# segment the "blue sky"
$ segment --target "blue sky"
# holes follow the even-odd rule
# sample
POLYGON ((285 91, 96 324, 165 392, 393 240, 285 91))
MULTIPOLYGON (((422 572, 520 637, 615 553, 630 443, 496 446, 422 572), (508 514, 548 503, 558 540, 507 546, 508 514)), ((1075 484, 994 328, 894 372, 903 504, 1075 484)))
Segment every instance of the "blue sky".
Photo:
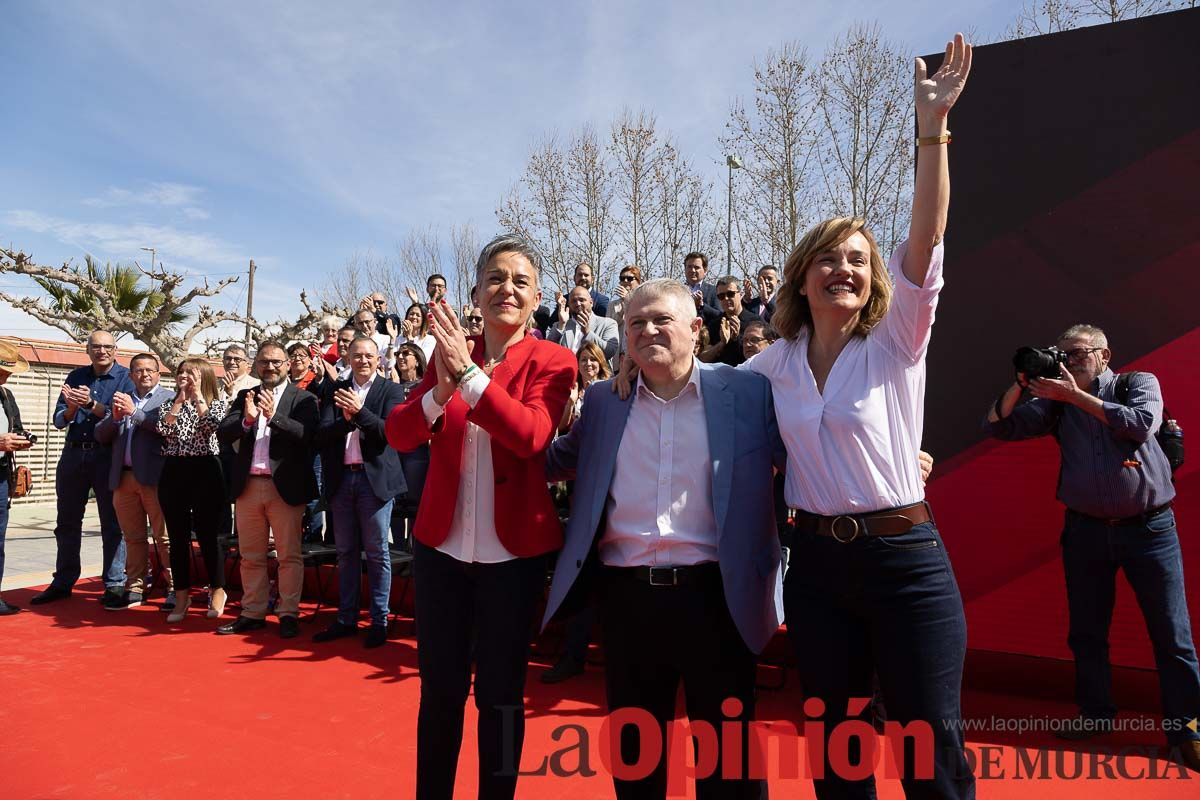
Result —
MULTIPOLYGON (((498 230, 493 209, 518 177, 532 143, 549 131, 569 131, 588 121, 602 130, 623 107, 650 109, 694 161, 718 168, 720 135, 732 99, 752 92, 752 63, 786 40, 799 40, 814 56, 854 21, 879 21, 889 38, 912 53, 938 51, 956 29, 994 38, 1011 22, 1016 3, 992 0, 886 2, 879 0, 740 3, 611 1, 586 3, 360 2, 290 2, 72 2, 4 4, 6 65, 0 80, 6 122, 0 128, 0 238, 50 264, 91 253, 104 261, 146 260, 139 247, 155 246, 163 263, 197 277, 230 275, 256 259, 256 310, 266 317, 299 312, 298 289, 319 287, 356 251, 390 255, 406 230, 471 221, 485 238, 498 230)), ((0 303, 0 333, 59 339, 65 336, 0 303)), ((215 304, 232 308, 245 301, 240 284, 215 304)), ((10 292, 26 284, 5 274, 0 286, 10 292)))

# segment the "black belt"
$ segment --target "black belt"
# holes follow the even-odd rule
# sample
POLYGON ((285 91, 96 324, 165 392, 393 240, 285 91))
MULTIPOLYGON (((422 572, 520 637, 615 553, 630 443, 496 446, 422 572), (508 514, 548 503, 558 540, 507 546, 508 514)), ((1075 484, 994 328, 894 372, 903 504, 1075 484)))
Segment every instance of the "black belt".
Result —
POLYGON ((351 472, 360 472, 365 470, 365 465, 362 463, 358 463, 354 464, 344 464, 343 468, 351 472))
POLYGON ((1078 516, 1103 523, 1111 527, 1118 527, 1143 523, 1171 508, 1174 501, 1170 501, 1164 504, 1154 507, 1142 513, 1123 518, 1109 518, 1099 517, 1072 509, 1068 509, 1069 512, 1078 516))
POLYGON ((66 447, 73 449, 79 449, 87 451, 89 450, 101 448, 108 449, 112 445, 88 441, 66 441, 66 447))
POLYGON ((605 575, 615 578, 643 583, 659 587, 673 587, 720 579, 721 575, 718 562, 705 562, 697 565, 670 567, 646 566, 624 567, 604 566, 605 575))

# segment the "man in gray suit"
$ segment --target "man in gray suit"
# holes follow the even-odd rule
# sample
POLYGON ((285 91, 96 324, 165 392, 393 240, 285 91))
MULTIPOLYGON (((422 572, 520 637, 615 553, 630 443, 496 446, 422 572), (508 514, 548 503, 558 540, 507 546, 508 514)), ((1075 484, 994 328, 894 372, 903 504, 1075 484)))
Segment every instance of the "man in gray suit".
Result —
MULTIPOLYGON (((595 590, 602 622, 609 712, 630 707, 645 710, 659 723, 664 749, 680 682, 684 687, 689 721, 709 724, 718 739, 715 769, 697 780, 696 797, 759 797, 766 784, 746 777, 749 720, 753 719, 756 656, 780 627, 782 616, 781 556, 772 501, 772 469, 786 462, 768 381, 752 372, 697 362, 692 347, 702 324, 689 290, 671 279, 645 282, 629 295, 625 317, 628 352, 641 371, 632 395, 622 400, 605 381, 588 389, 579 421, 548 450, 547 463, 550 480, 575 478, 574 504, 554 576, 544 622, 563 609, 571 610, 595 590), (726 762, 723 737, 734 721, 741 723, 742 758, 726 762)), ((666 797, 666 763, 661 760, 642 781, 613 777, 618 798, 666 797)), ((637 726, 625 726, 620 732, 621 762, 640 764, 637 726)))
POLYGON ((595 342, 603 351, 606 359, 612 362, 618 351, 619 340, 617 326, 614 320, 594 314, 593 302, 589 289, 577 285, 566 298, 558 297, 557 321, 547 331, 547 340, 561 344, 577 354, 585 342, 595 342))
POLYGON ((102 603, 106 610, 115 611, 142 605, 149 568, 149 554, 146 531, 148 522, 158 556, 159 568, 163 570, 167 580, 168 592, 164 610, 174 609, 174 598, 169 565, 169 548, 157 492, 162 467, 161 438, 156 430, 159 408, 173 399, 174 393, 159 385, 160 367, 157 358, 150 354, 139 354, 132 358, 129 368, 135 394, 115 393, 109 414, 96 425, 95 434, 97 442, 113 445, 109 473, 109 486, 113 493, 113 505, 119 521, 127 551, 126 582, 122 593, 112 595, 102 603))

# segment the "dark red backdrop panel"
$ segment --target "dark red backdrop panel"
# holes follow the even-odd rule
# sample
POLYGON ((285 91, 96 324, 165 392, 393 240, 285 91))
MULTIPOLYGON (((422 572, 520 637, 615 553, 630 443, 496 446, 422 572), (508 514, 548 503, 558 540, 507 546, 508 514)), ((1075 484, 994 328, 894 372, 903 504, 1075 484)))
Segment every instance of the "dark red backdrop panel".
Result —
MULTIPOLYGON (((1053 440, 1003 445, 983 439, 981 416, 1011 378, 1010 354, 1022 344, 1048 345, 1073 322, 1092 322, 1108 331, 1115 368, 1149 370, 1160 377, 1169 407, 1200 450, 1200 182, 1200 107, 1193 89, 1200 67, 1200 9, 978 48, 969 90, 952 114, 952 206, 947 238, 947 275, 929 357, 925 444, 940 460, 929 494, 965 596, 972 648, 1068 658, 1064 591, 1058 545, 1063 510, 1053 497, 1059 457, 1053 440)), ((1177 476, 1179 524, 1195 635, 1200 633, 1200 468, 1195 454, 1177 476)), ((1148 668, 1154 665, 1139 611, 1128 588, 1122 585, 1111 636, 1113 663, 1148 668)))

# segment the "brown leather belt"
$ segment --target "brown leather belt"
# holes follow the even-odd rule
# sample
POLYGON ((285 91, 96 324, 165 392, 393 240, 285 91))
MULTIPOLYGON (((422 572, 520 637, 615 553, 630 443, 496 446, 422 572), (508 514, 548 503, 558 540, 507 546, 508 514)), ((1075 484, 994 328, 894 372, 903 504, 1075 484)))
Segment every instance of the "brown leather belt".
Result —
POLYGON ((796 510, 795 528, 798 532, 815 534, 830 537, 844 544, 864 536, 892 536, 907 533, 912 527, 933 520, 932 514, 926 501, 913 504, 859 515, 820 516, 801 510, 796 510))

